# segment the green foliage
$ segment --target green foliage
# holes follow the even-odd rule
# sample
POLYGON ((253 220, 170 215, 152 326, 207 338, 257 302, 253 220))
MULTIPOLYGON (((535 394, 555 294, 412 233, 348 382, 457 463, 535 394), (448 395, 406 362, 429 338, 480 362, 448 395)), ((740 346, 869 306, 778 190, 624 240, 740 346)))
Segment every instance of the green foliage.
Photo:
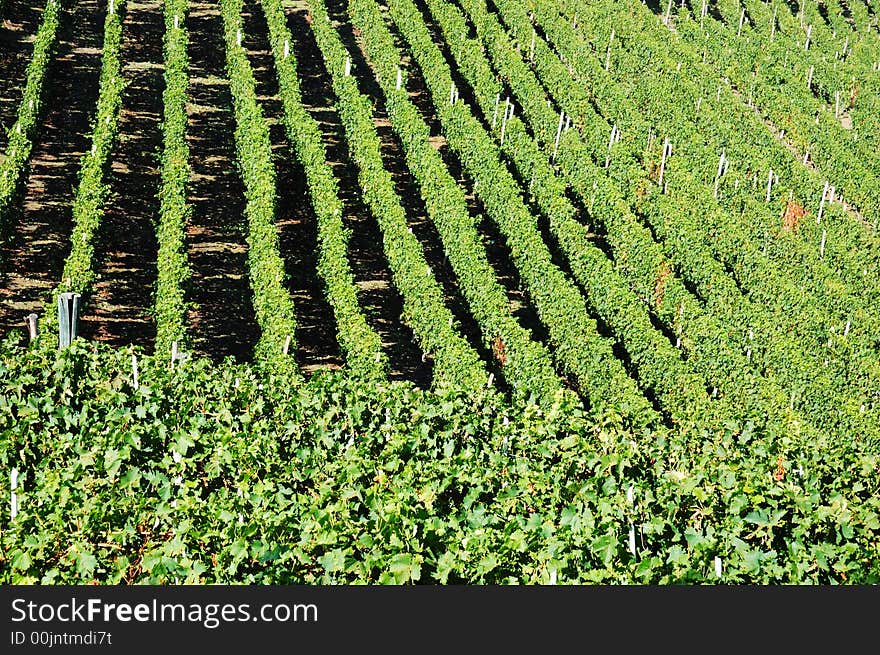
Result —
POLYGON ((281 4, 269 2, 262 5, 267 19, 284 113, 283 118, 287 134, 306 175, 310 197, 317 220, 318 242, 318 271, 326 284, 327 298, 333 309, 337 327, 337 338, 351 374, 368 377, 385 377, 388 365, 387 359, 382 350, 381 338, 368 324, 359 305, 354 277, 347 258, 349 235, 342 222, 343 206, 339 197, 338 186, 327 158, 320 127, 303 106, 295 57, 290 56, 291 37, 281 4))
POLYGON ((412 328, 424 352, 434 357, 434 384, 438 386, 452 385, 476 390, 487 385, 487 372, 477 353, 454 327, 454 317, 444 301, 443 292, 426 261, 419 241, 409 229, 405 213, 390 174, 384 167, 381 152, 381 145, 373 123, 371 102, 358 91, 356 80, 345 72, 348 55, 333 29, 322 3, 317 2, 310 4, 312 17, 311 27, 331 79, 351 158, 358 166, 358 176, 365 203, 371 210, 381 229, 385 254, 395 283, 403 298, 403 318, 412 328))
POLYGON ((160 213, 157 228, 158 249, 157 260, 157 278, 153 311, 156 324, 155 352, 162 354, 170 353, 174 342, 183 350, 187 349, 185 286, 189 281, 191 274, 186 253, 185 230, 190 211, 187 201, 187 185, 190 177, 189 148, 186 139, 187 116, 186 109, 188 81, 188 36, 186 28, 187 4, 184 0, 167 0, 164 6, 165 27, 164 48, 165 63, 163 101, 163 146, 161 166, 160 213))
POLYGON ((755 438, 742 450, 732 433, 685 448, 678 438, 648 440, 621 430, 611 414, 596 420, 575 404, 507 403, 494 391, 422 392, 405 383, 363 382, 343 373, 320 373, 298 387, 245 366, 195 359, 169 370, 165 357, 141 357, 138 389, 133 386, 129 349, 112 350, 79 340, 61 353, 6 344, 0 352, 0 468, 20 470, 18 518, 0 517, 0 581, 4 583, 372 583, 609 583, 667 584, 822 583, 867 584, 880 582, 879 456, 851 444, 794 445, 755 438), (721 578, 715 575, 715 557, 723 563, 721 578))
POLYGON ((284 284, 285 272, 279 249, 279 237, 275 220, 276 182, 269 129, 257 100, 254 75, 242 43, 244 38, 240 0, 223 0, 220 6, 223 19, 226 62, 236 121, 235 138, 238 167, 245 186, 246 203, 248 258, 248 276, 254 296, 254 306, 261 333, 255 352, 256 358, 267 369, 297 380, 300 375, 291 351, 283 352, 284 345, 289 338, 291 348, 295 348, 296 317, 291 295, 284 284))
POLYGON ((18 110, 17 119, 9 131, 9 139, 4 158, 0 166, 0 236, 6 235, 13 212, 13 202, 22 182, 22 177, 27 170, 36 130, 42 106, 44 84, 49 63, 56 46, 61 7, 59 0, 47 0, 41 23, 34 40, 33 51, 27 67, 25 84, 18 110))

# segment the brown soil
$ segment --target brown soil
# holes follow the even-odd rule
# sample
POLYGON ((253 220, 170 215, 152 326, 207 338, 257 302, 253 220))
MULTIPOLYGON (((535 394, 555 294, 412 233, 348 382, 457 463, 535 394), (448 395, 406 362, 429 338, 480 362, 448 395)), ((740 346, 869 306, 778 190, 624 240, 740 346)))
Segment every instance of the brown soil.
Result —
POLYGON ((216 3, 198 2, 191 5, 187 21, 190 37, 190 102, 187 107, 189 123, 187 136, 192 170, 188 199, 192 212, 187 230, 187 247, 192 277, 186 300, 194 305, 187 316, 195 352, 219 360, 231 356, 242 362, 251 360, 253 348, 259 337, 247 272, 247 256, 244 188, 237 173, 234 139, 234 119, 231 96, 226 75, 222 20, 216 3))
POLYGON ((97 239, 96 261, 97 279, 82 320, 82 334, 85 338, 104 341, 116 346, 134 343, 151 349, 155 334, 155 324, 150 315, 156 278, 157 243, 154 226, 159 212, 157 193, 160 186, 159 157, 162 137, 160 124, 162 111, 164 18, 161 3, 153 0, 145 3, 128 2, 123 29, 123 74, 126 84, 119 123, 119 140, 112 156, 109 180, 111 191, 97 239))
POLYGON ((31 312, 42 314, 47 296, 59 282, 69 244, 71 225, 71 206, 76 185, 80 159, 88 147, 89 122, 96 103, 103 32, 103 12, 94 0, 84 0, 63 13, 58 53, 50 66, 45 105, 45 121, 37 131, 31 159, 31 167, 22 192, 23 198, 10 237, 4 244, 0 256, 5 274, 0 291, 0 335, 17 328, 25 334, 24 317, 31 312))
MULTIPOLYGON (((0 93, 0 151, 5 151, 7 141, 7 131, 14 124, 26 79, 26 68, 33 50, 33 42, 41 21, 43 2, 11 2, 7 1, 3 20, 0 20, 0 93)), ((4 155, 0 153, 0 162, 4 155)))
POLYGON ((412 331, 401 319, 403 304, 401 296, 393 285, 391 272, 384 256, 381 231, 375 219, 363 202, 358 184, 357 170, 347 151, 342 124, 334 106, 335 100, 329 75, 324 67, 321 55, 307 22, 308 7, 306 0, 297 0, 287 5, 288 25, 292 34, 291 50, 297 53, 298 70, 305 108, 321 124, 329 162, 337 178, 340 196, 344 204, 343 222, 350 231, 349 259, 359 292, 359 300, 370 325, 382 338, 383 348, 389 360, 391 379, 407 379, 422 387, 429 387, 432 377, 432 360, 423 354, 412 331))
POLYGON ((268 40, 268 27, 263 13, 256 2, 246 2, 244 15, 244 40, 255 75, 259 100, 270 128, 277 180, 276 220, 278 227, 281 253, 288 278, 287 283, 295 305, 297 326, 296 341, 296 359, 301 369, 308 374, 322 368, 339 368, 343 363, 336 335, 336 325, 333 310, 326 297, 324 284, 317 272, 318 260, 317 221, 308 191, 305 173, 298 161, 286 134, 274 60, 268 40))

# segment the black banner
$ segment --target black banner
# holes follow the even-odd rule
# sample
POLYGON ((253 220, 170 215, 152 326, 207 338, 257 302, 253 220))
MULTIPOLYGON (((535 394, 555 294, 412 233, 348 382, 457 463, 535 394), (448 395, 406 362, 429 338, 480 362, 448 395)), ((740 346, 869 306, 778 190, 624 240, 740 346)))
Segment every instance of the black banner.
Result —
POLYGON ((817 638, 826 637, 839 647, 846 643, 874 643, 873 621, 879 601, 876 587, 468 587, 289 586, 68 587, 0 586, 4 632, 0 653, 37 652, 156 653, 197 652, 304 652, 319 648, 331 654, 346 649, 383 653, 443 648, 470 652, 478 648, 525 650, 593 650, 601 644, 618 645, 627 653, 641 642, 649 648, 675 644, 690 650, 734 645, 741 638, 744 646, 783 647, 787 653, 797 641, 815 646, 817 638))

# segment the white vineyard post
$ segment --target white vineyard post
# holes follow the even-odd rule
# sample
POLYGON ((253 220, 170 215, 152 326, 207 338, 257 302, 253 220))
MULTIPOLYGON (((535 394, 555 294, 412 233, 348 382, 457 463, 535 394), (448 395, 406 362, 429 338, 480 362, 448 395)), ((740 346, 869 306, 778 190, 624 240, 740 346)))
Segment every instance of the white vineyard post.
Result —
POLYGON ((34 341, 37 337, 38 331, 38 315, 35 313, 29 313, 25 319, 26 324, 28 329, 29 339, 30 341, 34 341))
POLYGON ((170 368, 173 369, 175 361, 178 357, 178 342, 173 340, 171 351, 170 368))
POLYGON ((450 87, 449 98, 449 104, 452 105, 454 100, 455 86, 454 82, 452 82, 450 87))
POLYGON ((289 353, 290 343, 291 345, 292 336, 288 334, 285 339, 282 349, 283 354, 286 355, 289 353))
POLYGON ((807 89, 810 90, 811 88, 811 82, 814 71, 814 67, 815 66, 811 65, 808 72, 807 81, 807 89))
POLYGON ((816 218, 817 225, 820 224, 823 212, 827 194, 829 186, 829 184, 826 180, 823 190, 822 195, 820 202, 820 206, 817 215, 817 220, 816 218))
MULTIPOLYGON (((664 140, 663 153, 662 153, 660 173, 658 183, 659 186, 663 187, 663 179, 665 171, 665 168, 667 157, 671 156, 671 145, 667 136, 664 140)), ((665 186, 664 191, 665 193, 665 186)))
POLYGON ((743 24, 745 17, 745 8, 743 8, 741 12, 741 15, 739 20, 739 24, 738 28, 737 37, 740 37, 743 24))
POLYGON ((179 19, 178 15, 175 15, 174 18, 174 29, 178 29, 179 27, 179 19))
POLYGON ((808 26, 807 33, 807 34, 805 42, 805 52, 809 48, 812 29, 812 24, 808 26))
POLYGON ((135 390, 139 390, 139 373, 137 359, 136 355, 134 353, 131 355, 132 367, 132 383, 135 390))
POLYGON ((669 0, 666 11, 664 17, 664 21, 663 19, 664 24, 668 26, 670 22, 670 15, 672 4, 672 0, 669 0))
POLYGON ((611 157, 611 151, 613 146, 616 141, 616 137, 618 128, 615 122, 612 128, 609 140, 608 147, 608 153, 606 157, 606 161, 605 166, 606 170, 610 165, 611 157))
POLYGON ((242 34, 240 28, 238 31, 237 29, 237 34, 236 38, 238 47, 239 46, 241 46, 242 42, 242 34))
POLYGON ((400 68, 398 66, 397 70, 396 79, 396 89, 400 90, 402 86, 402 72, 400 68))
POLYGON ((840 96, 839 91, 835 91, 835 118, 839 118, 839 117, 840 96))
POLYGON ((490 372, 487 381, 487 388, 491 388, 492 384, 494 380, 494 374, 490 372))
POLYGON ((827 234, 826 230, 823 229, 821 242, 820 247, 820 258, 824 258, 824 251, 826 243, 827 234))
POLYGON ((505 135, 506 127, 510 105, 510 100, 508 95, 505 101, 504 115, 503 117, 501 131, 501 145, 503 145, 505 135))
POLYGON ((776 29, 777 15, 777 7, 778 6, 774 5, 774 11, 772 21, 772 25, 771 29, 770 40, 773 41, 775 36, 776 29))
POLYGON ((351 70, 351 60, 350 56, 346 56, 345 67, 344 71, 345 75, 346 76, 350 76, 351 70))
POLYGON ((726 155, 723 151, 720 157, 717 171, 716 176, 714 188, 714 197, 717 198, 718 196, 718 189, 721 177, 724 170, 725 160, 726 155))
POLYGON ((18 480, 19 472, 16 468, 12 468, 10 475, 10 486, 11 490, 10 503, 10 512, 11 520, 15 521, 18 511, 18 500, 16 490, 18 487, 18 480))
POLYGON ((514 117, 515 107, 512 103, 508 105, 510 109, 505 111, 504 124, 503 122, 500 142, 503 146, 506 130, 506 126, 511 119, 514 117))
POLYGON ((772 169, 770 169, 768 175, 768 180, 766 192, 766 202, 770 202, 773 179, 774 174, 772 169))
POLYGON ((808 162, 809 158, 809 150, 805 151, 802 163, 802 165, 806 166, 808 162))
POLYGON ((851 321, 849 318, 846 323, 845 328, 843 334, 844 337, 847 337, 851 325, 851 321))
POLYGON ((559 121, 557 132, 555 140, 552 162, 554 163, 557 155, 559 142, 562 130, 565 115, 565 111, 561 111, 559 121))
POLYGON ((289 57, 289 40, 286 39, 284 45, 284 50, 283 55, 285 59, 289 57))
POLYGON ((115 6, 114 0, 109 0, 109 14, 112 15, 114 14, 115 6))
POLYGON ((533 28, 531 41, 529 62, 534 62, 534 58, 536 42, 536 32, 534 28, 533 28))
POLYGON ((612 45, 615 34, 614 28, 612 28, 607 48, 605 66, 605 70, 607 73, 610 69, 610 58, 612 45))

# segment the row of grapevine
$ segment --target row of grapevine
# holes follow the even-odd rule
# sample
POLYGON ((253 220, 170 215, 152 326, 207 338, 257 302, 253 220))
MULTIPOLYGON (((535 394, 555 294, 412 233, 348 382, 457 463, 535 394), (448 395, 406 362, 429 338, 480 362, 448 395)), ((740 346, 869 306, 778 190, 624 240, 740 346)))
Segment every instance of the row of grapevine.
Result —
MULTIPOLYGON (((615 270, 605 253, 591 241, 588 229, 577 220, 577 211, 566 196, 566 188, 556 176, 547 158, 527 133, 525 124, 514 115, 501 122, 495 121, 494 131, 502 151, 511 158, 522 179, 530 180, 529 188, 539 208, 549 220, 549 228, 568 261, 574 276, 586 293, 587 301, 610 328, 625 349, 638 374, 639 381, 650 390, 664 408, 679 424, 696 415, 698 423, 714 424, 733 420, 733 413, 724 398, 712 403, 705 389, 717 380, 702 381, 682 360, 679 353, 661 332, 654 328, 648 311, 615 270)), ((494 100, 503 92, 477 42, 468 38, 468 28, 460 11, 447 3, 426 0, 435 22, 441 27, 459 70, 474 91, 480 109, 488 123, 494 111, 494 100)))
MULTIPOLYGON (((650 423, 656 420, 654 412, 614 354, 609 340, 599 335, 595 320, 587 313, 584 300, 577 288, 554 263, 530 212, 524 203, 514 178, 501 162, 498 149, 462 102, 449 103, 449 94, 453 84, 451 76, 441 54, 434 44, 417 10, 411 3, 392 1, 389 5, 390 14, 422 71, 448 143, 474 181, 474 190, 510 247, 512 259, 543 323, 562 367, 578 381, 582 393, 598 412, 604 407, 615 406, 637 423, 650 423)), ((373 19, 369 30, 361 29, 368 50, 387 51, 386 57, 402 58, 385 24, 373 19)), ((357 3, 366 11, 378 12, 374 3, 357 3)))
POLYGON ((190 175, 189 157, 190 153, 186 138, 187 116, 186 110, 189 61, 186 22, 188 5, 186 0, 166 0, 164 4, 165 33, 164 40, 165 69, 164 74, 165 88, 163 94, 163 147, 161 165, 160 210, 157 231, 158 246, 156 291, 153 311, 157 330, 154 349, 156 353, 169 353, 175 342, 185 350, 187 345, 185 286, 190 279, 191 274, 186 251, 186 226, 190 211, 187 201, 187 185, 190 175))
POLYGON ((347 366, 353 374, 371 377, 383 377, 389 363, 382 350, 381 338, 368 324, 359 303, 353 274, 347 258, 348 246, 348 235, 342 221, 343 205, 339 197, 338 186, 328 163, 319 125, 304 108, 297 73, 296 59, 290 53, 291 36, 286 24, 286 18, 280 0, 264 0, 261 4, 268 23, 270 41, 273 52, 283 110, 283 118, 286 131, 296 155, 304 169, 313 208, 317 219, 318 251, 318 271, 324 281, 328 300, 333 310, 337 328, 337 338, 347 366))
POLYGON ((122 74, 122 46, 123 23, 126 9, 125 0, 108 0, 104 24, 104 33, 97 107, 92 123, 93 127, 90 139, 91 148, 81 159, 78 182, 72 207, 73 227, 70 237, 71 249, 65 261, 61 280, 54 290, 43 317, 46 325, 41 332, 49 338, 56 332, 58 317, 54 309, 57 296, 65 292, 74 292, 82 295, 82 304, 87 303, 95 277, 94 260, 95 240, 104 215, 104 207, 111 189, 106 179, 111 155, 118 138, 118 121, 122 103, 122 94, 125 84, 122 74))
POLYGON ((41 23, 34 40, 33 50, 26 72, 26 80, 15 123, 11 127, 4 158, 0 164, 0 238, 4 237, 9 228, 13 214, 14 202, 22 181, 22 177, 27 168, 41 111, 44 85, 49 65, 55 48, 60 20, 61 5, 59 0, 47 0, 41 23))
POLYGON ((248 275, 253 295, 253 303, 261 334, 255 349, 255 357, 266 369, 289 379, 300 377, 290 348, 295 348, 296 325, 295 309, 289 292, 284 284, 285 272, 279 249, 279 237, 275 220, 276 181, 269 130, 257 100, 254 75, 242 43, 244 38, 241 14, 242 0, 221 0, 220 7, 223 20, 226 65, 235 116, 235 140, 238 168, 244 184, 246 200, 245 213, 247 221, 248 275))
MULTIPOLYGON (((639 31, 640 46, 630 53, 624 46, 618 47, 615 72, 609 75, 601 66, 601 57, 588 55, 583 47, 588 44, 546 3, 534 2, 535 15, 541 27, 550 31, 555 46, 582 82, 605 81, 604 86, 596 92, 596 100, 606 115, 614 116, 624 133, 647 134, 652 126, 644 117, 661 114, 664 127, 676 136, 677 153, 666 163, 666 176, 672 201, 679 204, 682 216, 690 212, 696 225, 704 225, 702 245, 735 274, 738 285, 758 301, 798 307, 798 327, 813 334, 805 335, 817 347, 826 341, 830 329, 842 329, 848 319, 853 329, 848 341, 861 345, 870 342, 875 313, 859 307, 859 299, 841 284, 835 282, 823 262, 811 266, 808 261, 820 259, 820 235, 813 232, 816 242, 806 261, 796 265, 778 263, 762 253, 760 233, 743 225, 738 216, 746 213, 754 220, 768 211, 753 200, 734 210, 724 207, 713 196, 710 175, 702 181, 693 172, 717 168, 718 153, 726 149, 733 162, 748 161, 753 148, 747 140, 729 138, 737 130, 709 105, 701 111, 697 133, 693 124, 678 113, 668 111, 670 105, 685 107, 696 103, 700 92, 666 60, 660 40, 654 42, 643 30, 639 31), (624 89, 625 80, 644 75, 645 49, 650 48, 661 72, 649 85, 638 85, 628 90, 624 89), (669 105, 656 105, 656 94, 661 88, 669 100, 669 105)), ((628 193, 635 195, 644 180, 631 168, 628 193)), ((797 169, 806 170, 781 146, 777 146, 797 169)), ((816 224, 808 220, 800 228, 801 239, 816 224)), ((594 23, 603 19, 603 14, 584 16, 594 23)), ((781 221, 777 216, 774 220, 774 234, 781 221)), ((748 184, 738 187, 742 197, 748 184)), ((766 170, 761 163, 755 170, 766 170)), ((762 124, 758 132, 767 133, 762 124)), ((612 152, 613 164, 618 157, 612 152)))
MULTIPOLYGON (((489 263, 474 220, 468 212, 465 195, 445 166, 441 155, 429 142, 430 130, 421 118, 417 108, 410 100, 402 75, 398 86, 398 62, 392 51, 372 51, 372 65, 385 97, 385 104, 393 128, 400 138, 409 168, 417 181, 430 218, 436 227, 453 270, 458 278, 460 290, 480 327, 485 347, 493 350, 505 377, 516 395, 527 397, 531 395, 546 402, 552 401, 563 388, 553 368, 550 352, 542 345, 531 339, 529 332, 519 325, 511 313, 505 290, 496 280, 494 271, 489 263)), ((361 14, 367 32, 372 32, 371 15, 361 14)))
MULTIPOLYGON (((670 270, 663 280, 660 296, 673 292, 678 300, 669 310, 688 311, 688 336, 698 336, 687 359, 683 363, 673 348, 653 327, 647 305, 657 304, 656 268, 651 271, 654 298, 638 298, 600 250, 587 241, 586 228, 576 220, 577 211, 566 197, 567 187, 556 175, 537 144, 526 134, 524 125, 515 117, 506 121, 503 148, 516 163, 524 179, 531 179, 530 190, 550 220, 550 226, 581 284, 590 291, 589 300, 620 337, 633 360, 640 363, 640 377, 652 387, 660 398, 678 406, 681 414, 705 406, 705 386, 715 387, 730 403, 722 403, 728 420, 735 412, 739 420, 774 424, 776 435, 794 432, 801 421, 789 408, 788 398, 779 386, 762 378, 750 369, 746 357, 730 348, 723 329, 713 318, 707 315, 670 270), (693 376, 700 376, 706 381, 702 383, 693 376)), ((435 20, 442 28, 453 53, 471 51, 469 56, 460 58, 460 69, 473 86, 486 118, 491 114, 491 101, 498 91, 498 85, 479 88, 482 80, 489 79, 492 73, 477 41, 469 40, 465 18, 451 5, 427 0, 435 20), (478 67, 485 71, 481 74, 473 74, 478 67)), ((482 38, 488 30, 498 38, 502 36, 497 22, 492 23, 483 3, 465 2, 478 17, 477 35, 482 38)), ((648 256, 656 247, 647 235, 647 240, 631 239, 621 258, 648 256)), ((513 59, 515 53, 501 51, 502 41, 483 42, 496 60, 513 59)), ((514 77, 524 78, 527 71, 508 65, 505 70, 515 69, 516 73, 506 76, 512 88, 525 86, 513 82, 514 77)), ((525 106, 545 107, 542 96, 535 95, 525 106)), ((664 260, 659 257, 653 263, 661 268, 664 260)), ((629 231, 621 230, 625 241, 629 231)), ((533 89, 538 82, 532 78, 533 89)))
MULTIPOLYGON (((667 251, 671 250, 676 267, 685 281, 693 286, 707 303, 713 315, 721 318, 729 341, 739 344, 756 369, 777 377, 806 415, 823 417, 829 428, 835 425, 841 412, 837 405, 836 381, 821 360, 817 362, 780 326, 774 315, 742 298, 737 288, 717 263, 704 255, 699 239, 689 235, 699 229, 699 223, 685 222, 688 215, 678 213, 665 194, 654 194, 656 209, 646 216, 654 232, 665 238, 662 244, 667 251), (745 337, 749 330, 760 337, 758 341, 745 337)), ((638 274, 631 278, 644 298, 649 297, 659 278, 659 271, 672 272, 657 252, 648 232, 639 229, 626 207, 624 190, 618 190, 588 162, 598 146, 582 142, 605 137, 601 167, 607 155, 609 129, 602 118, 586 110, 591 104, 582 87, 572 81, 565 67, 533 31, 522 5, 505 0, 495 2, 504 20, 513 26, 513 37, 525 59, 533 46, 535 71, 557 100, 562 100, 568 112, 577 116, 577 129, 562 133, 557 157, 574 189, 605 225, 610 241, 621 253, 615 258, 620 267, 632 267, 638 274)), ((683 334, 683 342, 693 339, 704 344, 716 340, 712 330, 705 332, 698 322, 691 323, 694 309, 680 304, 688 295, 678 291, 675 304, 664 302, 667 291, 677 291, 674 278, 655 304, 657 310, 683 334), (677 324, 685 320, 684 330, 677 324)), ((558 118, 544 111, 543 97, 532 82, 530 95, 521 97, 524 114, 530 117, 537 134, 544 136, 545 149, 552 151, 558 118)), ((864 396, 855 395, 846 401, 843 413, 858 423, 862 421, 861 406, 867 402, 864 396)), ((644 215, 645 203, 641 200, 634 207, 644 215)), ((648 186, 641 195, 651 192, 648 186)))
MULTIPOLYGON (((700 63, 697 53, 678 44, 675 54, 686 58, 678 63, 668 53, 667 40, 671 37, 649 11, 643 11, 635 18, 625 15, 609 23, 604 17, 612 12, 596 14, 607 22, 597 27, 592 13, 584 17, 591 27, 578 26, 579 34, 590 34, 588 41, 598 45, 615 23, 626 45, 614 49, 612 78, 625 86, 630 79, 652 76, 669 100, 685 110, 676 114, 656 105, 657 88, 643 84, 618 99, 638 106, 634 116, 642 122, 623 126, 640 134, 651 128, 641 117, 662 115, 661 122, 674 138, 676 147, 667 176, 674 195, 694 207, 701 208, 701 219, 715 234, 706 244, 715 249, 716 255, 736 274, 742 287, 751 291, 756 284, 779 294, 779 282, 791 279, 811 291, 811 298, 825 303, 823 311, 838 316, 841 325, 849 319, 870 334, 871 326, 862 322, 871 320, 876 311, 867 311, 865 318, 841 315, 841 306, 862 304, 863 293, 870 293, 877 308, 877 292, 868 282, 866 273, 880 270, 873 240, 862 224, 848 216, 841 202, 822 202, 823 178, 808 168, 775 139, 750 108, 735 97, 726 82, 700 63), (773 171, 773 179, 767 194, 795 212, 800 201, 806 211, 823 205, 823 224, 807 219, 785 227, 779 213, 766 205, 765 184, 758 178, 773 171), (696 82, 676 69, 682 64, 701 73, 696 82), (734 169, 718 175, 720 153, 734 169), (747 230, 733 217, 748 216, 751 228, 747 230), (628 45, 637 36, 638 47, 628 45), (790 207, 783 200, 794 200, 790 207)), ((579 73, 589 66, 591 77, 608 78, 608 73, 601 70, 601 57, 583 57, 569 48, 568 55, 575 56, 579 73)), ((554 26, 560 44, 568 39, 561 19, 554 26)), ((790 289, 794 299, 800 296, 798 289, 790 289)), ((546 20, 554 20, 552 13, 543 12, 546 20)), ((696 25, 691 21, 680 30, 696 25)))
POLYGON ((442 290, 425 259, 421 245, 407 225, 406 216, 390 175, 383 165, 380 142, 372 118, 372 108, 368 99, 359 92, 355 79, 349 74, 350 58, 338 38, 323 4, 316 0, 309 3, 311 14, 311 28, 331 78, 337 101, 336 106, 345 129, 346 140, 352 160, 358 165, 358 176, 364 199, 381 228, 385 254, 393 275, 395 285, 402 295, 404 304, 404 319, 412 328, 424 352, 434 357, 434 384, 438 387, 454 385, 467 389, 475 389, 486 385, 487 373, 477 353, 467 342, 456 328, 453 315, 445 304, 442 290))
POLYGON ((849 110, 855 99, 855 79, 830 91, 830 101, 814 96, 812 86, 816 64, 800 57, 806 37, 802 35, 797 45, 780 36, 772 41, 746 24, 740 37, 736 37, 739 10, 735 18, 722 12, 726 24, 709 19, 702 28, 688 13, 682 13, 677 29, 683 40, 695 47, 703 47, 707 53, 707 63, 715 65, 717 74, 727 77, 778 128, 784 131, 787 139, 802 153, 809 152, 809 157, 846 198, 858 206, 871 222, 877 220, 880 207, 876 199, 880 188, 880 179, 875 172, 878 161, 875 153, 866 151, 851 130, 847 130, 841 125, 840 114, 849 110))
MULTIPOLYGON (((782 267, 765 257, 755 242, 757 235, 750 236, 712 197, 710 187, 695 180, 691 171, 697 164, 686 166, 688 155, 680 153, 666 163, 669 186, 675 185, 675 192, 668 194, 670 202, 678 204, 677 218, 690 215, 690 222, 701 227, 708 223, 710 232, 703 229, 702 247, 707 248, 728 267, 736 272, 738 285, 747 290, 752 298, 773 307, 793 332, 800 331, 802 343, 821 348, 834 333, 850 332, 844 346, 858 357, 871 343, 872 325, 877 319, 873 312, 861 306, 857 298, 848 297, 844 287, 810 266, 782 267), (796 307, 798 320, 792 321, 789 314, 796 307), (851 322, 852 331, 844 328, 846 322, 851 322)), ((572 30, 570 24, 548 11, 535 10, 543 28, 550 27, 554 37, 554 44, 565 52, 567 61, 576 61, 575 74, 602 85, 595 99, 605 107, 606 112, 616 116, 625 133, 647 134, 651 126, 643 117, 656 95, 648 89, 623 91, 601 67, 598 58, 587 57, 583 48, 575 48, 573 44, 583 43, 572 30), (638 96, 640 104, 634 105, 633 96, 638 96)), ((701 150, 700 139, 710 139, 716 127, 701 124, 700 138, 682 139, 681 150, 701 150)), ((634 196, 644 184, 631 166, 631 192, 634 196)), ((677 82, 663 87, 674 99, 686 84, 677 82)), ((677 124, 685 134, 689 126, 671 114, 663 122, 677 124)), ((628 59, 636 68, 644 58, 631 54, 628 59)), ((862 358, 853 363, 866 364, 865 372, 871 367, 871 358, 862 358)), ((613 153, 613 163, 626 157, 626 152, 613 153)), ((647 201, 668 195, 648 192, 647 201)), ((664 216, 655 212, 650 218, 656 222, 664 216)), ((852 379, 854 391, 863 385, 852 379)), ((678 105, 688 104, 686 100, 678 98, 678 105)), ((630 156, 638 156, 638 152, 629 151, 630 156)), ((582 116, 573 115, 577 122, 582 116)), ((728 136, 716 134, 719 139, 728 136)))

